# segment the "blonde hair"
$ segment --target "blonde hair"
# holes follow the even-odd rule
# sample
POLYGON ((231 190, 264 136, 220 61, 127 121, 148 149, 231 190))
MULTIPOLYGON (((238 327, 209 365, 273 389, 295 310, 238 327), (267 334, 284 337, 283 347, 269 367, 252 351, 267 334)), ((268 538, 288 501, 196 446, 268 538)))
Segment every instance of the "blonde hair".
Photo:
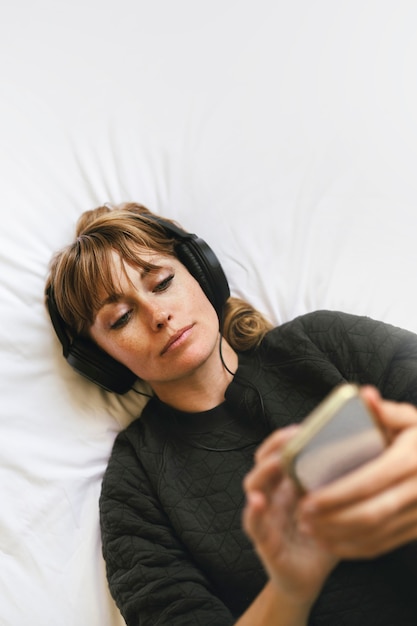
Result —
POLYGON ((222 331, 225 338, 235 350, 242 351, 246 351, 254 348, 258 346, 267 332, 273 328, 273 325, 267 320, 265 316, 244 300, 234 297, 230 297, 225 304, 223 327, 222 331))
MULTIPOLYGON (((128 264, 145 269, 156 269, 153 264, 143 260, 144 252, 154 252, 175 256, 174 240, 168 236, 162 225, 152 219, 153 214, 144 206, 136 203, 124 203, 113 208, 106 205, 84 212, 79 219, 76 226, 76 238, 74 242, 56 253, 52 259, 46 289, 52 291, 57 309, 72 336, 87 335, 99 306, 103 292, 111 294, 116 291, 112 274, 112 254, 115 250, 128 264)), ((225 306, 223 333, 227 341, 238 351, 248 350, 257 346, 272 325, 257 311, 250 305, 242 300, 230 297, 225 306)))

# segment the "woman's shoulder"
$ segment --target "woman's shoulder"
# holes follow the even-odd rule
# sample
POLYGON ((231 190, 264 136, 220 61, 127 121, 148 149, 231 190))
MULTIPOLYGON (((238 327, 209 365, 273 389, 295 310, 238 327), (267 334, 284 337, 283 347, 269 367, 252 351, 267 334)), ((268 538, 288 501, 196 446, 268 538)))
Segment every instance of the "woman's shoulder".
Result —
POLYGON ((382 360, 387 361, 394 357, 407 357, 412 356, 414 360, 417 355, 417 335, 410 331, 388 323, 364 315, 360 315, 333 310, 318 310, 300 316, 273 329, 265 337, 261 350, 267 360, 276 359, 276 355, 282 355, 288 359, 324 356, 334 362, 340 363, 353 358, 357 361, 382 360))
POLYGON ((141 414, 135 419, 124 429, 119 432, 115 439, 112 450, 111 459, 133 456, 139 456, 139 453, 144 454, 146 450, 160 449, 160 441, 164 431, 163 429, 159 427, 159 423, 162 419, 161 411, 158 403, 153 396, 143 408, 141 414))
POLYGON ((304 353, 317 348, 325 352, 341 349, 347 343, 362 344, 371 346, 380 343, 383 338, 395 335, 406 331, 369 317, 335 310, 318 310, 306 313, 275 327, 267 333, 261 345, 261 350, 265 352, 280 350, 290 354, 299 353, 304 353))
POLYGON ((331 333, 333 329, 340 331, 351 332, 361 331, 359 329, 368 329, 373 328, 377 329, 382 327, 395 328, 381 321, 373 319, 365 315, 361 315, 335 310, 330 310, 322 309, 300 315, 289 321, 277 326, 270 331, 266 336, 270 339, 282 335, 303 336, 307 335, 312 336, 331 333))
POLYGON ((298 338, 301 340, 319 333, 327 333, 334 327, 346 326, 347 322, 353 324, 360 321, 360 317, 344 313, 339 311, 325 310, 316 310, 316 311, 305 313, 274 327, 265 335, 264 342, 266 344, 274 343, 276 341, 282 341, 288 338, 298 338))
POLYGON ((149 412, 156 421, 158 416, 153 415, 153 403, 152 398, 144 408, 141 415, 123 430, 118 433, 114 441, 109 460, 105 471, 102 488, 102 493, 107 494, 120 491, 122 483, 129 485, 132 481, 143 480, 149 475, 158 471, 161 457, 161 438, 158 434, 158 428, 149 428, 149 424, 153 423, 151 419, 146 419, 149 412))

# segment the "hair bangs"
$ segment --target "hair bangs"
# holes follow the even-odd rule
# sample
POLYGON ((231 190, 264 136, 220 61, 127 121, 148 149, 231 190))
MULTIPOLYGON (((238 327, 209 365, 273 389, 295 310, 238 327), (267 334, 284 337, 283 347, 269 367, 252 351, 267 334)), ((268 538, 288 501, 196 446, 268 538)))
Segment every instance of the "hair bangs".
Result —
POLYGON ((120 257, 120 269, 131 283, 125 264, 150 271, 159 268, 145 257, 152 253, 160 253, 173 255, 173 245, 171 241, 163 240, 157 243, 149 237, 138 237, 138 233, 120 231, 115 234, 113 230, 111 239, 105 233, 96 231, 79 235, 76 240, 58 260, 54 275, 60 287, 56 292, 56 302, 61 315, 67 325, 77 334, 86 334, 101 306, 103 300, 109 296, 120 294, 120 287, 115 269, 114 253, 120 257))

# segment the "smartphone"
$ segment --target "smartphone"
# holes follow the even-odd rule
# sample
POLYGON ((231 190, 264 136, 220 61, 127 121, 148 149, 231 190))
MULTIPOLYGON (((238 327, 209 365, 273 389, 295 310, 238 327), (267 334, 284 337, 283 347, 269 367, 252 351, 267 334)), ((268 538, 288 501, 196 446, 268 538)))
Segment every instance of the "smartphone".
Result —
POLYGON ((303 492, 314 490, 344 475, 379 455, 386 447, 387 441, 382 428, 359 394, 359 386, 352 384, 344 383, 333 390, 302 423, 300 429, 284 448, 282 454, 286 470, 303 492))

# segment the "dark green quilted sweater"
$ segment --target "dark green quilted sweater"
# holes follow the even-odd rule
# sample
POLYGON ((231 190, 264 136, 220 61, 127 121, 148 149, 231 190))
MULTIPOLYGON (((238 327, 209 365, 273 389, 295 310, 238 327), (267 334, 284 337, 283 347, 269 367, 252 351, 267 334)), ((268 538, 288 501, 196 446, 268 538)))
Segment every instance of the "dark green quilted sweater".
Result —
MULTIPOLYGON (((171 409, 154 398, 148 403, 142 415, 117 437, 103 484, 100 502, 103 549, 111 592, 129 626, 229 626, 245 610, 266 582, 262 567, 241 528, 241 514, 243 503, 242 478, 252 466, 254 450, 271 430, 302 419, 332 388, 343 380, 377 385, 385 397, 417 403, 417 335, 367 318, 327 311, 304 315, 270 332, 256 351, 240 354, 238 371, 226 394, 226 401, 217 409, 197 414, 185 414, 171 409)), ((384 557, 370 561, 342 563, 329 578, 312 612, 309 624, 316 626, 417 626, 417 544, 413 543, 384 557)))

